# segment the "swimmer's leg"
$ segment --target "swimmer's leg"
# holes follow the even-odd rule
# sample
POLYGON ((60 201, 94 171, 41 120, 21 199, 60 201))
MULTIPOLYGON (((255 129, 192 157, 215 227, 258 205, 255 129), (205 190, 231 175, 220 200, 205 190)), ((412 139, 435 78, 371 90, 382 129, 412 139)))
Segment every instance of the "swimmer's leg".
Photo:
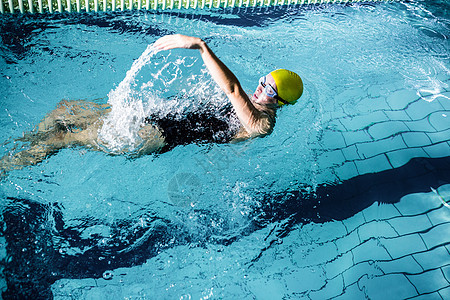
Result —
POLYGON ((4 156, 0 161, 0 173, 4 173, 16 169, 20 169, 26 166, 38 164, 51 155, 63 148, 74 146, 79 146, 96 147, 97 133, 98 129, 101 124, 100 118, 111 110, 109 106, 80 100, 71 101, 63 100, 58 105, 56 109, 47 114, 41 122, 36 127, 34 131, 25 133, 23 137, 16 140, 29 144, 24 150, 4 156))
POLYGON ((85 134, 86 131, 74 134, 70 132, 59 131, 61 132, 52 132, 45 134, 41 134, 35 135, 36 140, 33 140, 29 137, 27 138, 30 144, 24 147, 25 149, 15 153, 13 152, 1 158, 0 163, 0 171, 3 175, 12 170, 22 169, 23 167, 35 165, 41 162, 62 149, 80 145, 83 146, 89 146, 89 143, 92 143, 91 139, 85 134), (42 139, 46 135, 47 139, 42 139))
POLYGON ((24 167, 38 164, 61 149, 68 146, 67 137, 67 132, 64 128, 58 127, 51 131, 43 133, 41 132, 28 133, 23 136, 25 137, 17 140, 28 142, 22 146, 21 150, 12 151, 0 159, 0 169, 2 174, 12 170, 21 169, 24 167))
POLYGON ((47 114, 44 118, 36 127, 37 132, 47 132, 58 126, 61 127, 61 126, 65 127, 69 130, 84 130, 91 124, 97 121, 111 110, 109 104, 101 104, 80 100, 62 100, 58 104, 56 109, 47 114))
POLYGON ((18 139, 25 142, 45 144, 47 148, 60 150, 59 149, 75 145, 82 146, 96 146, 97 134, 99 128, 102 124, 102 117, 111 111, 109 104, 101 104, 80 100, 62 100, 57 106, 57 108, 46 115, 42 121, 38 124, 33 132, 24 134, 24 138, 18 139))
POLYGON ((0 161, 0 171, 2 174, 6 174, 6 172, 13 170, 21 169, 24 167, 34 165, 39 163, 56 151, 57 150, 50 149, 42 146, 42 145, 38 145, 11 155, 5 155, 0 161))

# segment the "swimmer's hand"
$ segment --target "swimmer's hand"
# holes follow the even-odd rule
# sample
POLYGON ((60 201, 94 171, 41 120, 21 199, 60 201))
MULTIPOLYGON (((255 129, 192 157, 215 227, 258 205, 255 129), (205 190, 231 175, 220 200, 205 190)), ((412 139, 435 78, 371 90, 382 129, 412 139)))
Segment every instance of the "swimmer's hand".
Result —
POLYGON ((154 47, 159 50, 168 50, 177 48, 192 49, 201 49, 205 43, 202 39, 195 37, 187 36, 179 34, 173 35, 167 35, 158 39, 154 44, 154 47))

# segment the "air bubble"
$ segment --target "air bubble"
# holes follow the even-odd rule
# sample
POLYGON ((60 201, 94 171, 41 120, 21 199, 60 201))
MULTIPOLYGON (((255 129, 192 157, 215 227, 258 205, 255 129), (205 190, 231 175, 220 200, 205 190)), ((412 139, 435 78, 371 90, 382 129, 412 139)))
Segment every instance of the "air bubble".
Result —
POLYGON ((111 280, 112 279, 114 275, 112 271, 105 271, 102 276, 103 278, 103 279, 107 280, 111 280))

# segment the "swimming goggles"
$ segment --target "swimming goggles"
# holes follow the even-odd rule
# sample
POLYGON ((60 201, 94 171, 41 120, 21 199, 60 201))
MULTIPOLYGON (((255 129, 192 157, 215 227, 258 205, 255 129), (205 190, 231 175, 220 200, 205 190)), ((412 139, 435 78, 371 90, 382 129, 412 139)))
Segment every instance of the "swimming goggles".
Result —
POLYGON ((282 103, 285 104, 290 104, 289 102, 282 99, 275 90, 270 84, 266 84, 266 76, 264 76, 259 79, 259 83, 264 89, 264 93, 268 96, 276 99, 282 103))

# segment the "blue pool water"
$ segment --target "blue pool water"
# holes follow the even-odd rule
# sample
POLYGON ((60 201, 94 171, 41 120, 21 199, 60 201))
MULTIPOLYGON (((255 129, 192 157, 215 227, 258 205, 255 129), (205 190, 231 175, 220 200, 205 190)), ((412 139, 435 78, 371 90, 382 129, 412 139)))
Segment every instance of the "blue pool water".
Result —
MULTIPOLYGON (((450 299, 450 35, 450 7, 447 1, 413 1, 392 3, 315 6, 212 11, 132 12, 108 14, 0 15, 0 91, 1 157, 24 146, 18 139, 32 128, 63 99, 81 99, 105 104, 149 44, 164 34, 177 33, 201 36, 238 77, 244 89, 252 93, 260 76, 282 66, 296 71, 304 78, 305 92, 299 104, 281 109, 274 132, 270 136, 237 144, 180 146, 167 153, 136 158, 77 148, 64 149, 37 165, 9 172, 0 182, 1 207, 0 252, 2 298, 69 299, 378 299, 450 299)), ((197 51, 175 50, 154 54, 136 75, 128 93, 135 105, 160 112, 201 109, 206 103, 220 107, 227 101, 208 76, 197 51)), ((118 113, 128 117, 134 112, 123 110, 118 113)))

